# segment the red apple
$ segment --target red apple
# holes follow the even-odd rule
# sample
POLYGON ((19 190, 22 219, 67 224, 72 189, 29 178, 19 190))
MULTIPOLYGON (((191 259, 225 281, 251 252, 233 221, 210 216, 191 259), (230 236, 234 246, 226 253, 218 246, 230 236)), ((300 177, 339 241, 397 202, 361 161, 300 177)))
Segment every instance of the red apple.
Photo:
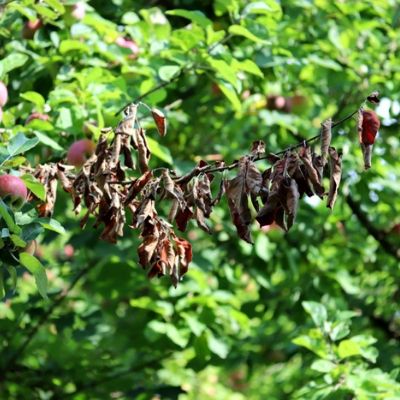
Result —
POLYGON ((0 107, 2 107, 7 103, 8 97, 8 92, 7 88, 4 83, 0 81, 0 107))
POLYGON ((0 176, 0 197, 4 199, 11 199, 9 204, 17 209, 21 207, 25 202, 27 198, 28 192, 27 188, 24 182, 18 177, 11 175, 5 175, 0 176))
POLYGON ((78 20, 82 20, 85 16, 85 3, 83 2, 78 2, 73 5, 73 6, 71 14, 74 18, 78 20))
POLYGON ((96 145, 95 146, 94 142, 88 139, 84 139, 76 141, 72 144, 68 151, 67 155, 67 159, 68 163, 77 167, 81 167, 90 156, 94 153, 96 145))
POLYGON ((25 122, 25 125, 27 125, 33 120, 38 119, 46 121, 49 120, 49 115, 40 113, 38 112, 33 112, 33 113, 29 115, 25 122))
POLYGON ((41 20, 39 19, 35 19, 37 20, 30 21, 30 20, 26 22, 23 28, 22 35, 24 39, 32 39, 36 31, 40 29, 42 26, 43 25, 41 20))

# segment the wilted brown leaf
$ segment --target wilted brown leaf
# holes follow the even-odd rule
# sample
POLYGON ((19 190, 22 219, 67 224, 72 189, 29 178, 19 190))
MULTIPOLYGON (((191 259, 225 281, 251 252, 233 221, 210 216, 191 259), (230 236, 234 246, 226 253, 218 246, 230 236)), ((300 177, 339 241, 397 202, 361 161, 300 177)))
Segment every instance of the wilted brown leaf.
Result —
POLYGON ((318 196, 322 198, 324 193, 324 189, 320 180, 319 174, 313 164, 312 159, 311 151, 309 147, 301 147, 299 153, 300 158, 304 165, 305 169, 303 172, 310 181, 312 185, 314 191, 318 196))
POLYGON ((153 108, 152 107, 151 112, 152 116, 156 125, 158 131, 161 137, 165 136, 167 132, 167 121, 165 115, 159 109, 153 108))
POLYGON ((327 202, 327 207, 332 209, 335 203, 341 179, 341 174, 342 154, 337 152, 335 148, 331 147, 329 148, 330 166, 330 184, 328 197, 327 202))
POLYGON ((322 123, 321 138, 321 153, 323 164, 324 166, 327 162, 328 156, 328 151, 331 141, 332 133, 331 135, 332 125, 332 119, 330 118, 328 119, 322 123))
POLYGON ((361 148, 363 156, 364 162, 364 169, 366 170, 370 168, 371 168, 372 154, 373 145, 371 144, 366 144, 368 145, 361 144, 361 148))

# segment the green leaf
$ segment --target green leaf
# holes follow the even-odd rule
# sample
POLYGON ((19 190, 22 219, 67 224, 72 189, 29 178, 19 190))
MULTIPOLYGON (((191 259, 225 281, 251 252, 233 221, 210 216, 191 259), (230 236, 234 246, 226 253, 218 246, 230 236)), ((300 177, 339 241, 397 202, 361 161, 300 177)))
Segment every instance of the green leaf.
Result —
POLYGON ((205 14, 199 11, 190 11, 182 9, 176 9, 174 10, 170 10, 166 11, 167 16, 168 15, 179 16, 188 19, 193 22, 204 28, 208 27, 207 26, 212 24, 212 21, 205 16, 205 14))
POLYGON ((63 107, 59 109, 59 115, 56 122, 56 126, 61 129, 66 130, 72 127, 73 125, 71 109, 63 107))
POLYGON ((19 260, 22 266, 23 266, 31 272, 35 279, 37 287, 40 293, 43 298, 47 299, 47 277, 45 269, 39 260, 35 257, 26 252, 22 252, 19 256, 19 260))
POLYGON ((238 83, 238 79, 236 73, 236 72, 228 63, 223 60, 209 57, 206 62, 218 73, 221 78, 228 82, 235 88, 237 88, 238 83))
POLYGON ((55 20, 59 15, 58 13, 53 11, 47 7, 44 6, 39 4, 34 4, 33 7, 39 15, 50 20, 55 20))
POLYGON ((9 213, 9 212, 8 208, 2 199, 0 199, 0 215, 4 220, 10 231, 15 233, 18 234, 22 231, 21 230, 14 222, 13 218, 9 213))
POLYGON ((40 200, 45 201, 46 197, 46 194, 44 186, 37 179, 30 175, 26 174, 22 176, 21 177, 27 187, 34 195, 40 199, 40 200))
POLYGON ((41 225, 41 226, 48 230, 50 230, 56 232, 60 234, 66 234, 65 229, 57 220, 50 218, 41 218, 37 220, 41 225))
POLYGON ((242 108, 242 104, 238 96, 232 86, 226 83, 220 81, 216 83, 222 92, 227 98, 231 103, 235 111, 239 112, 242 108))
POLYGON ((167 65, 160 68, 158 72, 160 77, 163 81, 170 81, 178 72, 181 68, 178 66, 171 65, 167 65))
POLYGON ((24 247, 26 246, 26 242, 19 237, 19 236, 15 234, 11 234, 10 237, 14 245, 18 247, 24 247))
POLYGON ((333 362, 326 360, 317 360, 312 363, 311 368, 312 369, 319 372, 328 373, 334 369, 336 368, 336 364, 333 363, 333 362))
POLYGON ((29 150, 36 146, 39 142, 39 141, 36 137, 34 138, 28 139, 23 133, 19 133, 11 139, 7 147, 8 153, 9 151, 9 156, 12 157, 19 154, 24 153, 29 150))
POLYGON ((361 353, 361 348, 358 343, 357 343, 351 339, 347 339, 349 340, 344 340, 339 343, 338 350, 338 354, 341 359, 349 357, 356 355, 360 355, 361 353))
POLYGON ((42 111, 45 104, 45 100, 41 94, 33 91, 28 91, 21 94, 20 93, 20 97, 36 105, 40 112, 41 111, 42 111))
POLYGON ((326 308, 322 304, 312 301, 304 301, 303 300, 302 305, 306 312, 310 314, 316 326, 321 327, 323 326, 324 322, 328 321, 327 320, 327 312, 326 308))
POLYGON ((15 267, 13 266, 6 266, 6 268, 11 278, 12 291, 15 291, 17 283, 17 272, 15 267))
POLYGON ((246 28, 240 25, 231 25, 228 29, 229 33, 233 34, 231 35, 236 35, 244 37, 254 42, 259 43, 265 43, 266 41, 262 39, 255 35, 246 28))
POLYGON ((72 51, 78 51, 86 53, 89 53, 91 49, 88 45, 84 43, 77 40, 73 40, 67 39, 69 40, 64 40, 60 43, 59 50, 61 54, 65 54, 72 51))
POLYGON ((64 148, 60 146, 57 142, 48 136, 36 130, 33 132, 40 142, 49 147, 57 151, 62 151, 65 149, 64 148))
POLYGON ((44 0, 45 4, 46 3, 53 9, 60 14, 62 14, 65 12, 65 8, 61 2, 57 0, 44 0))
POLYGON ((185 337, 183 334, 182 329, 178 330, 175 326, 171 324, 167 324, 166 329, 166 334, 169 339, 174 343, 180 347, 185 348, 188 342, 189 338, 190 337, 185 337))
POLYGON ((4 161, 3 166, 6 168, 14 168, 22 164, 26 161, 26 158, 22 156, 18 156, 4 161))
POLYGON ((171 155, 170 150, 166 147, 162 145, 161 145, 155 140, 150 137, 146 137, 148 144, 148 146, 151 152, 154 156, 167 163, 171 165, 173 164, 173 159, 171 155))
POLYGON ((27 55, 19 53, 13 53, 15 54, 11 54, 2 60, 0 62, 1 67, 3 75, 5 75, 9 72, 24 65, 28 60, 29 58, 27 55))
POLYGON ((263 72, 260 69, 256 63, 251 60, 248 59, 241 61, 235 59, 232 61, 232 65, 236 70, 243 71, 244 71, 259 77, 263 78, 264 76, 263 72))
POLYGON ((209 331, 208 338, 208 346, 211 351, 212 352, 220 357, 220 358, 225 359, 227 356, 229 352, 229 347, 222 340, 218 339, 210 332, 209 331))

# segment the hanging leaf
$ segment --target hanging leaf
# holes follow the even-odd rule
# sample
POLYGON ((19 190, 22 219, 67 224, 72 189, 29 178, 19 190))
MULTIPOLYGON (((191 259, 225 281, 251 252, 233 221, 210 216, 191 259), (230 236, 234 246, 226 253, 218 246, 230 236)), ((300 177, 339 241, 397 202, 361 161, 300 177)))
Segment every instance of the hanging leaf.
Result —
POLYGON ((370 145, 374 144, 375 138, 378 131, 380 127, 380 121, 378 117, 374 111, 370 110, 362 110, 362 128, 360 142, 365 145, 370 145))
POLYGON ((309 147, 302 147, 299 152, 300 158, 304 165, 305 169, 304 171, 307 177, 310 181, 312 185, 314 191, 318 196, 322 198, 324 193, 324 189, 321 183, 320 177, 318 173, 313 164, 312 159, 311 151, 309 147))
POLYGON ((284 182, 283 184, 285 191, 285 200, 282 205, 283 205, 287 218, 286 221, 287 231, 291 228, 296 218, 298 206, 299 198, 300 196, 297 183, 293 178, 288 182, 284 182))
POLYGON ((321 138, 321 155, 323 160, 323 164, 324 166, 327 162, 328 156, 328 151, 331 141, 331 139, 332 119, 330 118, 328 119, 322 123, 321 138))
POLYGON ((165 115, 159 109, 153 108, 152 107, 151 112, 152 116, 156 125, 158 131, 161 137, 165 136, 167 132, 167 121, 165 115))
POLYGON ((361 144, 361 148, 363 156, 364 162, 364 169, 366 170, 370 168, 371 168, 372 156, 372 152, 373 146, 372 144, 368 145, 361 144))
POLYGON ((336 201, 339 185, 340 185, 341 177, 342 154, 337 152, 335 148, 331 147, 329 148, 330 166, 330 181, 329 192, 327 202, 327 207, 332 209, 336 201))

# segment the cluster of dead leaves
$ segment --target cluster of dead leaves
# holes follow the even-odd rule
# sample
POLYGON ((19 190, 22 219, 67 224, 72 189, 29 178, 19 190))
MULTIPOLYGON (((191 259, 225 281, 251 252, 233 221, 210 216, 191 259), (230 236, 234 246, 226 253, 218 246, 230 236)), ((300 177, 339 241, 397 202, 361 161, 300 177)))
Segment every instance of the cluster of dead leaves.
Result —
POLYGON ((258 141, 254 143, 252 153, 248 156, 242 157, 238 162, 238 173, 236 177, 230 180, 225 180, 224 185, 232 219, 240 238, 252 244, 250 226, 253 218, 249 203, 251 201, 256 213, 255 218, 261 226, 276 224, 286 231, 290 229, 296 218, 299 200, 304 195, 311 196, 316 195, 321 198, 327 195, 327 206, 332 209, 336 200, 341 177, 341 154, 334 148, 330 146, 332 120, 327 120, 323 125, 321 136, 321 155, 317 155, 306 143, 297 150, 290 150, 280 157, 271 154, 266 157, 259 157, 265 146, 258 141), (274 165, 261 173, 257 168, 254 161, 261 158, 266 158, 274 165), (329 159, 330 180, 329 190, 325 191, 323 184, 324 172, 329 159), (258 149, 256 153, 254 149, 258 149))
MULTIPOLYGON (((255 220, 262 226, 277 224, 287 232, 295 222, 300 200, 303 196, 327 197, 327 207, 332 209, 336 200, 341 179, 341 152, 330 146, 331 140, 332 120, 328 119, 322 124, 320 150, 319 155, 305 142, 279 155, 265 154, 265 144, 260 140, 253 142, 250 154, 227 166, 222 161, 211 165, 202 161, 187 174, 179 177, 174 172, 164 168, 157 168, 159 174, 149 168, 151 153, 147 144, 146 135, 137 118, 137 103, 127 109, 126 116, 114 131, 107 129, 103 130, 94 153, 76 175, 73 167, 59 163, 37 167, 33 175, 46 187, 46 202, 39 205, 40 216, 49 216, 53 212, 58 180, 73 199, 74 209, 78 214, 83 204, 86 212, 81 221, 82 228, 88 223, 90 215, 94 217, 94 227, 102 226, 101 239, 114 243, 123 235, 126 226, 140 231, 141 243, 138 249, 139 263, 148 270, 149 277, 168 275, 175 286, 187 271, 192 258, 192 248, 189 242, 175 234, 174 225, 182 232, 186 231, 189 221, 194 220, 200 228, 209 233, 211 228, 207 222, 214 207, 225 193, 233 223, 240 238, 251 243, 251 224, 255 220), (237 168, 237 175, 231 179, 220 179, 219 184, 215 185, 213 172, 232 169, 237 168), (272 166, 261 173, 255 163, 261 159, 267 159, 272 166), (159 215, 157 207, 161 202, 168 205, 168 217, 164 218, 159 215), (219 187, 216 196, 212 194, 212 184, 219 187), (324 176, 329 177, 329 186, 324 188, 324 176)), ((360 109, 358 121, 358 130, 367 168, 370 163, 368 152, 373 143, 379 124, 375 113, 360 109)), ((160 136, 165 136, 167 127, 164 113, 156 109, 150 109, 151 113, 160 136)))

